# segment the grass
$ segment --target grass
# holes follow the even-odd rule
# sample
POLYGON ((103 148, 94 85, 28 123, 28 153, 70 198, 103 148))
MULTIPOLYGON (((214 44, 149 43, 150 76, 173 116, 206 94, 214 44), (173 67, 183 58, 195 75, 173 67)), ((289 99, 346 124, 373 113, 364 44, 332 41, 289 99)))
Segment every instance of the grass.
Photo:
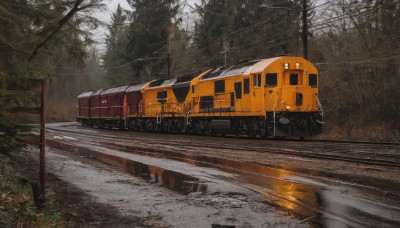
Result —
POLYGON ((46 203, 37 208, 34 203, 32 189, 30 183, 19 177, 18 166, 22 165, 24 160, 21 156, 13 154, 8 156, 6 155, 0 154, 0 227, 57 227, 61 219, 61 214, 57 212, 53 202, 51 197, 53 193, 48 192, 46 199, 48 199, 46 203))

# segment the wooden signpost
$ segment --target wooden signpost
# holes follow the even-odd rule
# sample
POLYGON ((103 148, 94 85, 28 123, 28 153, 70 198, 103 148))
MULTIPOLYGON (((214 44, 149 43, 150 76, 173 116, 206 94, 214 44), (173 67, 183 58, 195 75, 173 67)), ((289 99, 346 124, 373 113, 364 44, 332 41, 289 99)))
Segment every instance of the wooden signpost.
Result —
MULTIPOLYGON (((40 144, 39 175, 39 186, 38 192, 39 196, 35 196, 39 198, 34 200, 43 203, 45 200, 46 171, 45 166, 45 153, 46 139, 45 135, 46 119, 46 79, 39 79, 30 78, 26 79, 17 80, 7 85, 7 90, 12 91, 28 91, 38 93, 40 93, 40 107, 17 107, 12 109, 13 113, 17 115, 40 115, 40 139, 39 146, 40 144)), ((34 139, 30 136, 26 137, 29 143, 35 143, 35 139, 34 139)))

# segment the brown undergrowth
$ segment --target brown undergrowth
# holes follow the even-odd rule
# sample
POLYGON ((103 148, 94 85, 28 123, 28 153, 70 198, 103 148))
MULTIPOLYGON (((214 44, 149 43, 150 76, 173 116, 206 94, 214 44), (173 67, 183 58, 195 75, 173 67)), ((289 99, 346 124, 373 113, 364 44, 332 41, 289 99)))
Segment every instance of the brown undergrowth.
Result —
POLYGON ((49 191, 48 196, 48 201, 39 208, 36 207, 34 203, 33 194, 30 182, 24 178, 21 177, 21 168, 27 161, 17 154, 7 155, 0 154, 0 227, 56 227, 59 223, 61 215, 54 206, 53 196, 53 192, 49 191))

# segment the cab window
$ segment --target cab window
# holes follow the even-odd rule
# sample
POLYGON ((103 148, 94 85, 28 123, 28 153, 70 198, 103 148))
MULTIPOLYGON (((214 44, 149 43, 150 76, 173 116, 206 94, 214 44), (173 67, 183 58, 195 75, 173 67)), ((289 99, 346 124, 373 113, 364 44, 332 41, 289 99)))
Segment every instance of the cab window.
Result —
POLYGON ((224 93, 225 91, 225 80, 217 80, 219 81, 215 81, 215 85, 214 90, 215 93, 224 93))
POLYGON ((313 87, 317 87, 317 75, 315 74, 309 74, 309 86, 313 87))
POLYGON ((243 82, 243 88, 244 86, 243 91, 244 94, 249 94, 250 92, 250 80, 249 78, 245 78, 243 82))
POLYGON ((266 86, 269 87, 273 87, 277 86, 277 73, 267 73, 266 76, 266 86))
POLYGON ((235 84, 234 82, 234 87, 235 91, 236 99, 241 99, 242 97, 242 82, 236 82, 235 84))
POLYGON ((254 74, 253 77, 253 87, 261 87, 261 74, 254 74))

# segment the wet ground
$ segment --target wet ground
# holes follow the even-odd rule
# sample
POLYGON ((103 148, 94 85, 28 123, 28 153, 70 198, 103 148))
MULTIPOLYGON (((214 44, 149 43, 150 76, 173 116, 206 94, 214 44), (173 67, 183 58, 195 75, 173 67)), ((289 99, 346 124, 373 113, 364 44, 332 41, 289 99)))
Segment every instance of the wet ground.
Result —
MULTIPOLYGON (((50 126, 59 131, 51 131, 48 138, 49 151, 48 156, 49 172, 53 173, 63 180, 83 190, 102 203, 116 208, 124 215, 145 218, 150 224, 162 226, 188 227, 208 227, 220 225, 233 225, 239 227, 294 227, 303 226, 326 227, 400 227, 399 179, 392 174, 400 171, 395 167, 374 166, 349 163, 335 162, 318 172, 319 165, 313 166, 314 160, 299 157, 275 155, 266 162, 270 157, 258 151, 257 162, 250 158, 249 153, 254 155, 257 151, 245 153, 228 153, 229 149, 221 148, 227 139, 202 137, 185 147, 190 149, 183 150, 182 141, 193 140, 185 136, 173 135, 169 136, 149 134, 135 135, 127 133, 83 129, 71 124, 50 126), (360 175, 373 170, 372 179, 380 180, 373 182, 360 175), (141 143, 147 135, 152 144, 144 147, 141 143), (354 169, 353 181, 352 176, 339 169, 354 169), (126 134, 133 140, 122 139, 126 134), (133 139, 142 137, 137 144, 133 139), (175 145, 167 142, 181 141, 175 145), (209 149, 213 150, 214 155, 210 155, 209 149), (105 138, 95 138, 96 134, 105 138), (333 171, 335 165, 338 176, 333 171), (287 170, 282 166, 286 162, 287 170), (198 156, 204 153, 208 156, 198 156), (109 134, 118 136, 113 138, 109 134)), ((397 156, 395 148, 390 147, 382 152, 397 156)), ((287 148, 278 147, 287 150, 293 149, 298 143, 287 142, 287 148)), ((240 140, 231 140, 233 145, 241 146, 240 140)), ((259 150, 261 142, 248 140, 246 144, 257 142, 259 150)), ((361 153, 356 147, 355 152, 361 153)))

